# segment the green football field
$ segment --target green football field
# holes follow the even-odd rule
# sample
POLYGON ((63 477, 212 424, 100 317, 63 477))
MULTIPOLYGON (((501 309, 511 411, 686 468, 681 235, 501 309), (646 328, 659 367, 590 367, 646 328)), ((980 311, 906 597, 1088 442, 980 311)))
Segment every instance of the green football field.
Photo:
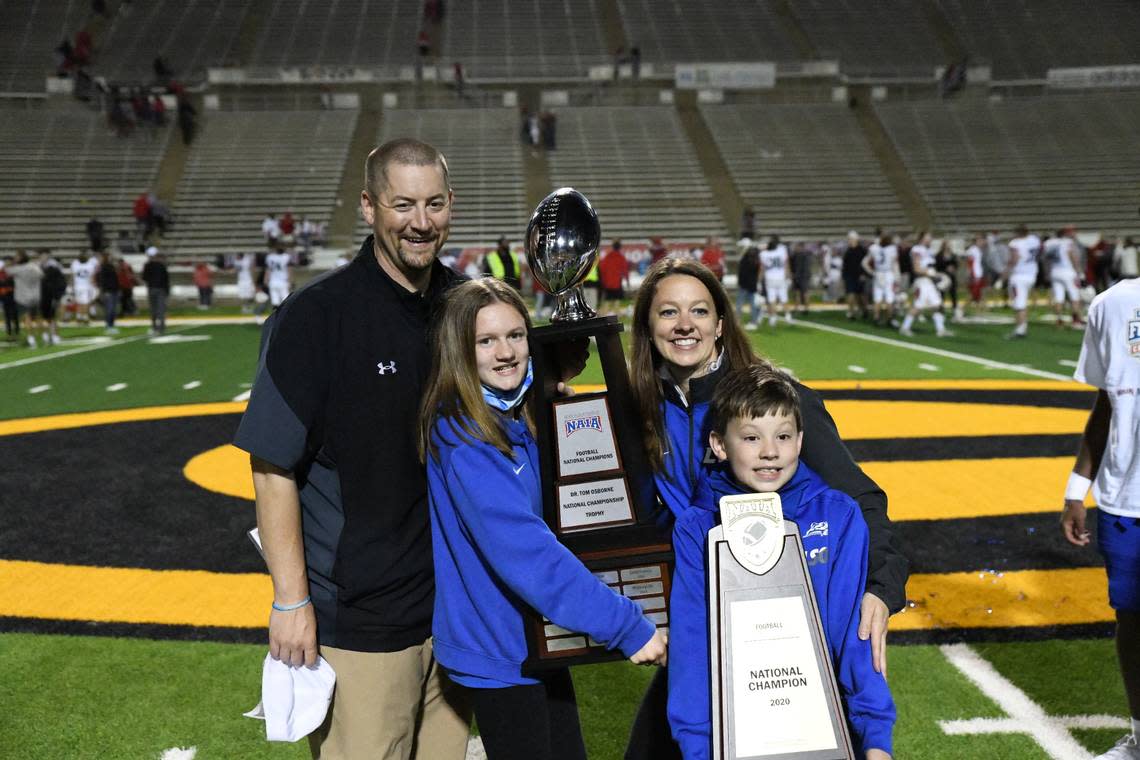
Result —
MULTIPOLYGON (((252 323, 174 323, 163 341, 149 339, 144 326, 128 326, 109 340, 96 328, 64 330, 64 344, 46 349, 0 348, 0 475, 6 524, 0 535, 0 660, 6 688, 0 689, 0 755, 24 758, 156 758, 171 747, 197 747, 199 758, 308 757, 306 745, 267 744, 260 723, 241 716, 258 701, 267 602, 265 570, 242 533, 255 523, 241 460, 226 449, 254 372, 260 329, 252 323)), ((1008 324, 953 324, 956 336, 936 340, 929 324, 917 324, 913 340, 827 312, 751 334, 760 351, 822 392, 851 451, 886 489, 913 568, 907 609, 892 620, 889 678, 898 708, 897 758, 1088 758, 1124 734, 1126 707, 1116 666, 1102 570, 1096 552, 1064 546, 1056 527, 1059 495, 1093 393, 1069 381, 1080 346, 1081 333, 1035 321, 1028 340, 1007 341, 1008 324)), ((574 677, 591 758, 619 758, 649 670, 618 663, 577 668, 574 677)), ((602 381, 593 363, 579 382, 602 381)))

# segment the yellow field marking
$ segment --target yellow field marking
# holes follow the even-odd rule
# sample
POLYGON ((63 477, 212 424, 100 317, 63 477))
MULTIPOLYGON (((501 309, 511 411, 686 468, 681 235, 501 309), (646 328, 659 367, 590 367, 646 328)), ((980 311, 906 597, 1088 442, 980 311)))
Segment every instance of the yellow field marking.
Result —
POLYGON ((843 440, 1009 435, 1080 434, 1088 418, 1088 410, 999 404, 916 401, 829 400, 826 407, 835 420, 843 440))
POLYGON ((217 402, 209 403, 136 408, 119 410, 65 414, 0 421, 0 436, 93 426, 116 423, 238 413, 243 412, 247 406, 244 402, 217 402))
POLYGON ((919 380, 803 380, 804 384, 815 390, 984 390, 1010 391, 1043 390, 1091 392, 1097 389, 1074 381, 1034 380, 939 379, 923 379, 919 380))
MULTIPOLYGON (((273 589, 268 575, 94 567, 0 560, 0 615, 41 619, 250 628, 266 626, 273 589)), ((1114 616, 1108 605, 1104 570, 1097 568, 1013 571, 999 575, 989 572, 971 572, 913 575, 907 585, 907 596, 916 604, 891 619, 891 630, 923 630, 940 628, 1036 626, 1109 622, 1114 616)))
POLYGON ((252 501, 255 497, 251 474, 249 454, 228 443, 194 456, 184 467, 183 474, 187 479, 205 489, 227 495, 252 501))
MULTIPOLYGON (((890 515, 893 520, 929 520, 1010 515, 1056 511, 1059 517, 1066 480, 1072 467, 1073 457, 1027 457, 981 460, 957 460, 861 462, 862 469, 888 494, 890 515)), ((1085 503, 1092 505, 1091 497, 1085 503)))
POLYGON ((233 627, 263 627, 267 625, 273 586, 267 574, 234 574, 181 570, 171 571, 47 564, 35 562, 0 560, 0 615, 65 620, 233 627))
POLYGON ((916 604, 891 618, 890 629, 895 631, 952 628, 985 628, 1100 623, 1114 621, 1114 613, 1108 604, 1105 574, 1102 568, 1011 571, 999 574, 991 572, 974 572, 911 575, 907 585, 907 597, 916 604))

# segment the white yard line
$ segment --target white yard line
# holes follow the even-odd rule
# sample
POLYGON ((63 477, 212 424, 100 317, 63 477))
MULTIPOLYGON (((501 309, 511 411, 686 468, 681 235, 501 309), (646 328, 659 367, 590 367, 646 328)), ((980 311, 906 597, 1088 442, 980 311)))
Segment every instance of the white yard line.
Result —
POLYGON ((1095 716, 1051 717, 1015 685, 1004 677, 986 660, 965 644, 952 644, 939 647, 946 659, 991 700, 1009 717, 950 721, 939 722, 942 729, 947 734, 1020 733, 1028 734, 1054 760, 1088 760, 1093 755, 1070 735, 1068 728, 1095 716))
POLYGON ((1078 365, 1078 361, 1063 359, 1058 362, 1060 365, 1072 368, 1076 368, 1078 365))
MULTIPOLYGON (((107 348, 115 346, 119 346, 147 339, 152 336, 144 334, 135 336, 98 343, 61 351, 39 355, 0 364, 0 370, 23 366, 107 348)), ((171 332, 183 331, 191 329, 196 325, 189 325, 178 330, 172 330, 171 332)))
POLYGON ((867 371, 867 369, 861 366, 857 365, 848 365, 847 369, 852 372, 859 374, 865 374, 867 371))
POLYGON ((33 394, 38 394, 50 390, 52 386, 49 384, 43 384, 29 388, 28 393, 33 394))
POLYGON ((941 369, 936 365, 928 363, 919 363, 918 366, 921 369, 926 371, 937 372, 941 369))
POLYGON ((201 386, 202 382, 197 380, 193 380, 182 385, 183 390, 192 390, 197 388, 201 386))
POLYGON ((247 390, 235 396, 232 400, 234 402, 238 402, 245 401, 249 400, 251 394, 251 390, 247 390))
POLYGON ((927 346, 885 337, 808 321, 800 320, 796 324, 800 326, 892 346, 916 351, 984 366, 993 369, 998 369, 1025 374, 1046 379, 1065 381, 1072 381, 1072 377, 1028 367, 1020 366, 976 356, 927 346))
POLYGON ((128 383, 121 382, 110 385, 106 387, 106 391, 111 392, 117 392, 122 390, 128 387, 128 383))

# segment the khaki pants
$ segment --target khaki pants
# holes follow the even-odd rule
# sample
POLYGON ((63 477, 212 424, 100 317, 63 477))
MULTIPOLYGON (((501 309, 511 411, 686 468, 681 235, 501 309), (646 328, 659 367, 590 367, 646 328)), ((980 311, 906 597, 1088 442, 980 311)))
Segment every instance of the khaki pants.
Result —
POLYGON ((448 680, 433 655, 431 638, 423 643, 398 652, 358 652, 322 646, 320 652, 336 671, 336 684, 332 703, 323 725, 308 737, 313 757, 325 760, 464 760, 470 724, 470 710, 464 689, 448 680))

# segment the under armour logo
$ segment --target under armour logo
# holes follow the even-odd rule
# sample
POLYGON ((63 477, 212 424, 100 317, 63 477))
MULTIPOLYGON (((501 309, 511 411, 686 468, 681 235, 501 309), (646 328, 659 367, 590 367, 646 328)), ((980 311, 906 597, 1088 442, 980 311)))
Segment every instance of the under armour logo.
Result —
POLYGON ((390 373, 394 374, 397 372, 395 360, 387 363, 381 362, 377 363, 378 374, 385 375, 390 373))

